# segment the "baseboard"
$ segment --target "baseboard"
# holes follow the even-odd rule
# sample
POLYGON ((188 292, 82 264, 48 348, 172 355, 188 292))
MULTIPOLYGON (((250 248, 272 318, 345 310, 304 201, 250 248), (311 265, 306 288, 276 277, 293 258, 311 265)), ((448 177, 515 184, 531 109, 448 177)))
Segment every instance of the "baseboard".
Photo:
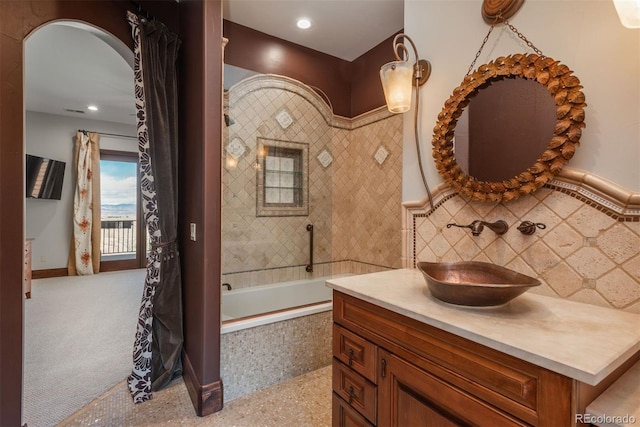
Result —
POLYGON ((68 275, 68 268, 55 268, 57 269, 52 269, 32 270, 32 279, 52 278, 55 277, 63 277, 68 275))
POLYGON ((195 374, 191 363, 186 353, 184 353, 183 362, 183 375, 186 386, 193 405, 197 415, 203 417, 222 410, 223 406, 223 388, 222 379, 209 384, 201 385, 195 374))

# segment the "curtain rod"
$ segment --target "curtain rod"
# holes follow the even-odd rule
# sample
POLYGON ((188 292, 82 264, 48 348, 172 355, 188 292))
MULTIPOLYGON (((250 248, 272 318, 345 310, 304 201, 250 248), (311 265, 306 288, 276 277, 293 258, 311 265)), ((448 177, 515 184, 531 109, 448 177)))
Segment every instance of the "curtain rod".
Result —
POLYGON ((139 15, 145 15, 147 19, 151 21, 155 20, 155 17, 142 7, 141 2, 139 1, 134 0, 130 0, 130 3, 136 6, 138 14, 139 15))
POLYGON ((117 134, 102 132, 88 131, 83 129, 79 129, 78 131, 86 134, 87 132, 96 133, 97 133, 104 136, 108 136, 121 137, 126 138, 137 139, 137 136, 134 136, 117 134))

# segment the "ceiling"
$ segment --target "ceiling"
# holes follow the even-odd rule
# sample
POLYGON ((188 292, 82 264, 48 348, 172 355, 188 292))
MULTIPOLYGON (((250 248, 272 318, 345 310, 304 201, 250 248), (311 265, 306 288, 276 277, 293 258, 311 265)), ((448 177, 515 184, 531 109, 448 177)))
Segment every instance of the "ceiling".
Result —
POLYGON ((225 19, 254 29, 259 31, 351 62, 404 27, 404 0, 223 0, 223 14, 225 19), (312 25, 308 30, 300 30, 296 25, 297 19, 303 17, 309 19, 312 25))
MULTIPOLYGON (((122 42, 91 26, 75 22, 56 22, 41 28, 28 38, 25 45, 25 110, 135 125, 135 111, 133 89, 132 53, 122 42), (99 111, 89 111, 87 105, 97 105, 99 111)), ((268 34, 348 61, 352 61, 403 28, 404 0, 223 0, 224 18, 268 34), (307 17, 312 24, 311 28, 302 31, 295 26, 299 17, 307 17)), ((228 74, 247 75, 246 70, 236 70, 228 74)))
POLYGON ((123 43, 107 34, 87 25, 69 22, 57 22, 42 27, 32 34, 25 42, 25 110, 45 113, 122 123, 135 124, 135 110, 133 86, 133 54, 123 43), (96 105, 99 109, 95 111, 87 110, 88 105, 96 105))

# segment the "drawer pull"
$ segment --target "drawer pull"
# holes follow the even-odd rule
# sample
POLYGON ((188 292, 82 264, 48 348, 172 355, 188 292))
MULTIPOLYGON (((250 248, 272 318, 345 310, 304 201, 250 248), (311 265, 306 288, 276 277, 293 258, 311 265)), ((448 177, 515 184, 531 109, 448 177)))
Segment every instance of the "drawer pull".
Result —
POLYGON ((352 403, 355 393, 353 386, 350 386, 349 391, 349 398, 348 403, 351 404, 353 404, 352 403))
POLYGON ((385 358, 381 359, 381 377, 384 378, 385 378, 386 374, 386 368, 387 362, 385 358))
POLYGON ((354 355, 354 351, 351 347, 349 350, 349 358, 348 363, 349 367, 352 367, 353 359, 354 355))

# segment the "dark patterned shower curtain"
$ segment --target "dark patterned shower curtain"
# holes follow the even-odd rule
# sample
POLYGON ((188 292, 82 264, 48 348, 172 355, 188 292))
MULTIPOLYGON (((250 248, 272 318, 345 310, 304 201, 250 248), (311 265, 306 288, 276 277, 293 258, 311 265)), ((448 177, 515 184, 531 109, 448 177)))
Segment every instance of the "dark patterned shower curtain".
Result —
POLYGON ((127 19, 131 26, 134 40, 134 70, 140 171, 144 216, 150 238, 151 249, 148 256, 147 271, 134 345, 132 374, 128 377, 128 385, 135 404, 151 399, 152 392, 162 388, 182 373, 183 326, 182 291, 179 255, 177 245, 177 163, 178 159, 177 96, 176 63, 180 40, 160 22, 143 18, 129 11, 127 19))

